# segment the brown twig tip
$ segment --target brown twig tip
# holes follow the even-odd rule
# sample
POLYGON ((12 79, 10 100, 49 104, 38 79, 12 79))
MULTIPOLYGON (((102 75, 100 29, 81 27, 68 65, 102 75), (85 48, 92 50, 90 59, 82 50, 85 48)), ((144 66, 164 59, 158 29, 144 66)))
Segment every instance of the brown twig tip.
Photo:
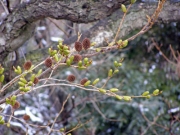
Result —
POLYGON ((74 56, 74 60, 72 61, 76 62, 80 62, 78 61, 82 60, 82 56, 78 54, 75 54, 74 56))
POLYGON ((68 76, 67 79, 70 83, 71 82, 75 81, 76 77, 72 74, 68 76))
POLYGON ((30 116, 26 114, 23 116, 23 118, 26 122, 27 121, 30 119, 30 116))
POLYGON ((76 51, 79 52, 82 50, 82 46, 81 42, 77 41, 76 41, 74 46, 76 51))
POLYGON ((13 106, 12 105, 13 109, 17 109, 20 108, 20 104, 17 100, 13 106))
POLYGON ((80 83, 82 85, 84 85, 88 80, 89 79, 85 78, 81 80, 80 83))
POLYGON ((26 61, 28 62, 25 62, 23 66, 25 70, 29 70, 30 69, 32 65, 31 61, 26 61))
POLYGON ((47 67, 51 67, 52 65, 52 59, 51 58, 47 58, 44 63, 46 66, 47 67))
POLYGON ((90 48, 91 44, 89 39, 87 38, 85 38, 82 43, 84 49, 86 50, 90 48))
POLYGON ((33 83, 36 84, 39 82, 39 79, 36 77, 35 76, 33 83))

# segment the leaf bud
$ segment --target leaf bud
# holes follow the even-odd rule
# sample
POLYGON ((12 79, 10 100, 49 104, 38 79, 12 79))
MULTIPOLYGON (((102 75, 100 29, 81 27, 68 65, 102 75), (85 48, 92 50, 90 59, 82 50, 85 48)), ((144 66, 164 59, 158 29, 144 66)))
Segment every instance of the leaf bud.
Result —
POLYGON ((142 96, 146 96, 149 95, 149 91, 145 91, 142 95, 142 96))
POLYGON ((130 96, 123 96, 123 99, 126 101, 131 101, 132 100, 130 96))
POLYGON ((124 4, 121 4, 121 9, 125 14, 127 11, 127 10, 124 4))
POLYGON ((115 96, 118 100, 122 100, 124 98, 121 96, 117 95, 115 96))
POLYGON ((21 77, 20 80, 22 82, 26 84, 27 83, 26 79, 21 77))
POLYGON ((115 69, 113 73, 114 74, 118 73, 120 71, 117 69, 115 69))
POLYGON ((82 63, 81 59, 78 63, 78 66, 81 67, 82 65, 82 63))
POLYGON ((119 90, 116 88, 111 88, 110 91, 113 92, 117 92, 119 90))
POLYGON ((99 81, 101 79, 98 78, 94 80, 92 84, 92 85, 96 85, 99 81))
POLYGON ((153 91, 153 95, 157 96, 159 93, 159 89, 157 89, 153 91))
POLYGON ((86 86, 90 85, 91 81, 89 80, 83 85, 86 86))
POLYGON ((113 71, 111 68, 108 73, 108 77, 112 77, 113 71))
POLYGON ((4 80, 5 76, 3 75, 2 76, 1 74, 0 79, 1 84, 4 80))
POLYGON ((100 92, 104 94, 105 92, 106 94, 106 90, 101 88, 100 87, 99 92, 100 92))
POLYGON ((19 86, 23 86, 23 88, 26 84, 20 81, 18 82, 19 86))
POLYGON ((69 67, 71 64, 71 60, 69 58, 66 60, 66 63, 69 67))

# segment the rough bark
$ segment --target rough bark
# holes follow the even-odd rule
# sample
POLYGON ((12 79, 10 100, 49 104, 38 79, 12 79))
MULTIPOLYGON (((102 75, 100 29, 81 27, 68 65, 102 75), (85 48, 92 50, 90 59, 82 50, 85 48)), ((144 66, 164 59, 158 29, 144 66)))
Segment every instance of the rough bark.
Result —
POLYGON ((30 27, 32 27, 33 23, 40 19, 42 19, 46 17, 49 17, 57 19, 64 19, 79 23, 86 23, 98 20, 105 17, 110 15, 116 10, 119 8, 120 4, 124 3, 127 0, 118 0, 114 1, 104 0, 100 0, 96 2, 87 0, 76 2, 69 1, 51 0, 33 0, 29 3, 23 4, 16 8, 12 12, 7 18, 1 25, 0 28, 0 56, 1 54, 0 62, 3 62, 4 58, 8 55, 8 53, 13 51, 20 47, 27 39, 31 37, 31 34, 24 34, 27 33, 32 33, 34 29, 30 27))

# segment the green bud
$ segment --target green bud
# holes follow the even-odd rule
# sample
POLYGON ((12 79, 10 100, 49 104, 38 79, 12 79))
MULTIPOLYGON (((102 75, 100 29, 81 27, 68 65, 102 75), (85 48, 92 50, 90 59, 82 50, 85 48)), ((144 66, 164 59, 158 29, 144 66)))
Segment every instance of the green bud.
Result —
POLYGON ((74 56, 71 56, 70 58, 71 64, 73 62, 74 58, 74 56))
POLYGON ((64 50, 64 54, 67 55, 71 52, 68 50, 64 50))
POLYGON ((2 125, 6 122, 4 120, 0 120, 0 124, 2 125))
POLYGON ((146 98, 149 99, 151 98, 151 95, 147 95, 146 98))
POLYGON ((122 66, 122 63, 118 63, 118 66, 122 66))
POLYGON ((153 95, 157 96, 159 93, 159 89, 157 89, 153 91, 153 95))
POLYGON ((66 63, 69 67, 71 64, 71 60, 69 58, 66 60, 66 63))
POLYGON ((23 86, 23 88, 26 84, 20 81, 18 82, 19 86, 23 86))
POLYGON ((101 79, 98 78, 94 80, 92 84, 92 85, 96 85, 99 81, 101 79))
POLYGON ((28 83, 28 86, 32 86, 33 84, 32 80, 31 82, 30 80, 28 83))
POLYGON ((102 50, 100 48, 96 48, 96 52, 100 52, 102 50))
POLYGON ((131 4, 134 4, 136 1, 137 0, 131 0, 131 4))
POLYGON ((36 76, 40 76, 42 72, 42 69, 39 69, 38 74, 37 72, 36 76))
POLYGON ((117 95, 114 97, 118 99, 118 100, 122 100, 124 98, 121 96, 117 95))
POLYGON ((57 63, 59 59, 58 57, 58 54, 56 54, 55 53, 54 58, 57 63))
POLYGON ((4 70, 4 69, 1 65, 0 67, 0 74, 3 74, 4 70))
POLYGON ((25 91, 25 87, 19 87, 20 92, 21 91, 25 91))
POLYGON ((113 71, 111 68, 108 73, 108 77, 112 77, 113 71))
POLYGON ((62 128, 58 131, 63 132, 66 130, 63 128, 62 128))
POLYGON ((115 74, 119 72, 119 70, 118 69, 114 70, 114 73, 112 74, 115 74))
POLYGON ((27 83, 26 79, 21 77, 20 80, 22 82, 26 84, 27 84, 27 83))
POLYGON ((132 100, 130 96, 123 96, 123 99, 126 101, 131 101, 132 100))
POLYGON ((30 78, 30 81, 34 82, 34 80, 36 76, 35 74, 32 74, 30 78))
POLYGON ((91 46, 95 46, 96 44, 96 42, 92 42, 91 45, 91 46))
POLYGON ((30 87, 25 87, 25 90, 24 91, 26 92, 30 90, 30 87))
POLYGON ((21 74, 22 72, 21 67, 19 66, 17 66, 17 70, 18 72, 16 73, 21 74))
POLYGON ((146 96, 149 95, 149 91, 145 91, 142 95, 142 96, 146 96))
POLYGON ((120 66, 119 65, 117 61, 114 61, 114 66, 116 67, 120 66))
POLYGON ((85 58, 84 59, 85 66, 88 62, 88 58, 87 57, 85 58))
POLYGON ((10 104, 11 102, 9 98, 6 98, 6 104, 10 104))
POLYGON ((127 10, 124 4, 121 4, 121 9, 125 14, 127 11, 127 10))
POLYGON ((5 76, 3 75, 2 76, 1 74, 0 79, 1 84, 4 80, 5 76))
POLYGON ((11 100, 16 100, 16 96, 14 94, 11 98, 11 100))
POLYGON ((79 61, 78 64, 79 67, 83 66, 82 65, 82 61, 79 61))
POLYGON ((9 128, 10 127, 10 123, 9 122, 5 125, 9 128))
POLYGON ((91 81, 89 80, 83 85, 86 86, 90 85, 91 81))
POLYGON ((99 92, 100 92, 104 94, 105 92, 106 94, 106 90, 101 88, 100 87, 99 92))
POLYGON ((120 45, 122 44, 122 40, 121 39, 117 41, 117 44, 120 45))
POLYGON ((116 88, 111 88, 110 91, 113 92, 118 92, 118 89, 116 88))
POLYGON ((123 43, 123 48, 127 46, 128 44, 128 40, 124 40, 123 43))

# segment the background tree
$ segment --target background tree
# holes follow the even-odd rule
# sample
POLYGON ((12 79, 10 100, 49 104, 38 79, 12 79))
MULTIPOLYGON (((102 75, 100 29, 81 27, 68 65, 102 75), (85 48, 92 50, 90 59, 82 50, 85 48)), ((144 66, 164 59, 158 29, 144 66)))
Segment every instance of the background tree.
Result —
MULTIPOLYGON (((34 92, 17 97, 21 104, 21 110, 25 110, 25 114, 29 114, 33 125, 42 125, 43 120, 45 123, 45 128, 39 128, 17 121, 13 118, 10 129, 18 134, 23 134, 26 132, 37 134, 47 134, 53 125, 55 130, 66 126, 67 131, 77 125, 78 121, 83 123, 90 122, 82 128, 76 130, 73 134, 101 134, 160 134, 161 132, 169 134, 178 134, 179 116, 178 105, 179 107, 178 79, 171 64, 166 62, 154 48, 155 44, 167 46, 171 43, 176 51, 178 48, 178 31, 180 12, 179 3, 176 3, 167 1, 165 4, 157 22, 159 26, 158 25, 146 35, 144 35, 132 41, 128 47, 122 50, 117 51, 113 50, 109 53, 96 53, 100 55, 93 56, 91 51, 83 55, 84 57, 89 55, 95 61, 91 69, 84 71, 79 71, 74 69, 61 67, 58 71, 53 71, 53 77, 64 81, 70 73, 74 73, 79 81, 86 76, 89 80, 93 80, 98 77, 102 79, 107 77, 108 70, 112 68, 112 64, 115 60, 119 60, 125 58, 119 74, 114 76, 114 79, 110 79, 105 89, 109 89, 115 87, 121 90, 119 94, 132 95, 140 95, 147 90, 152 91, 157 88, 163 90, 162 97, 154 98, 147 101, 141 98, 135 99, 129 103, 125 102, 121 102, 101 94, 92 92, 80 91, 75 87, 58 87, 52 86, 38 93, 34 92), (55 113, 61 112, 63 106, 63 112, 54 126, 53 121, 56 117, 55 113), (72 93, 68 103, 64 106, 68 93, 72 93), (168 38, 163 38, 165 34, 170 35, 173 33, 174 36, 168 38), (169 26, 161 22, 168 22, 172 25, 169 26), (92 116, 96 117, 92 121, 88 121, 92 116), (137 46, 137 40, 139 44, 146 44, 137 46), (37 98, 30 98, 33 96, 37 96, 37 98), (50 94, 50 99, 46 96, 50 94), (174 112, 171 108, 175 108, 174 112), (152 36, 155 42, 151 39, 152 36), (51 107, 52 103, 54 107, 51 107)), ((120 0, 112 1, 107 0, 91 1, 82 1, 32 0, 27 3, 26 1, 20 1, 16 3, 12 3, 12 1, 1 1, 2 17, 0 28, 0 56, 1 65, 5 68, 5 83, 7 83, 17 75, 13 73, 12 66, 23 65, 24 61, 31 60, 32 64, 37 64, 49 56, 48 49, 51 45, 54 49, 58 43, 52 38, 55 31, 66 39, 63 43, 73 47, 78 37, 78 32, 82 33, 80 40, 81 41, 86 37, 90 38, 92 43, 95 41, 97 47, 107 46, 115 36, 121 19, 124 13, 118 9, 122 4, 129 5, 127 1, 120 0), (62 19, 69 20, 70 25, 61 25, 67 21, 57 21, 52 19, 62 19), (80 23, 89 23, 82 25, 77 25, 80 23), (58 33, 57 28, 63 31, 58 33)), ((139 1, 131 7, 125 19, 118 38, 124 39, 128 38, 137 33, 137 29, 142 28, 147 22, 146 15, 151 15, 157 7, 157 3, 140 3, 139 1)), ((17 92, 17 85, 13 85, 5 91, 1 92, 1 104, 13 91, 17 92)), ((15 117, 23 116, 18 110, 13 113, 15 117)), ((171 57, 172 53, 168 53, 170 50, 165 47, 165 52, 168 57, 171 57)), ((47 69, 42 78, 50 77, 47 69)), ((105 79, 97 85, 101 87, 105 79)), ((7 109, 3 110, 1 114, 6 114, 7 109)), ((12 131, 7 130, 7 134, 12 131)), ((4 132, 5 126, 2 126, 4 132)))

